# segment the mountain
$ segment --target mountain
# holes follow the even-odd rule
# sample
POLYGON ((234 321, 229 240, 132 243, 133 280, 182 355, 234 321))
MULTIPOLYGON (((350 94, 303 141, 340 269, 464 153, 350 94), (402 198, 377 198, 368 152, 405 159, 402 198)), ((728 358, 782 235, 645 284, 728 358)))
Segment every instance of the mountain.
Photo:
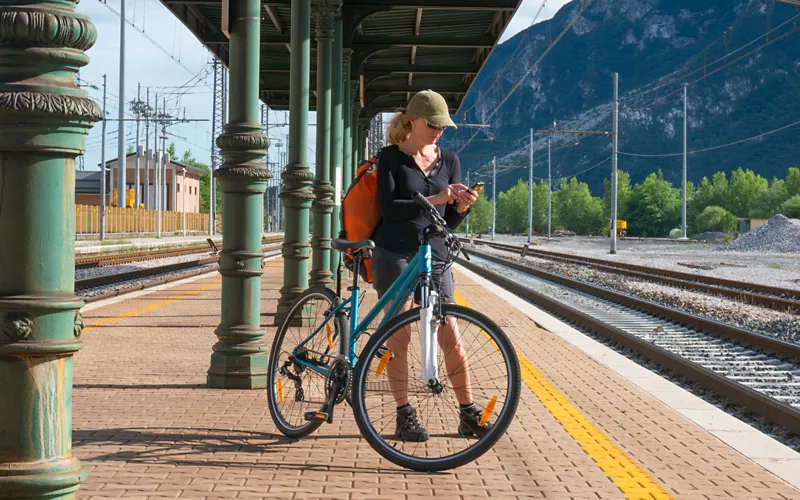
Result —
MULTIPOLYGON (((489 123, 489 132, 480 131, 460 154, 464 170, 474 171, 497 155, 499 165, 528 165, 529 129, 550 129, 555 119, 559 130, 612 130, 613 72, 619 72, 620 106, 619 151, 643 154, 681 153, 683 149, 683 82, 688 83, 688 151, 715 147, 783 127, 800 119, 800 8, 775 0, 595 0, 526 77, 528 71, 577 14, 585 0, 575 0, 565 5, 551 21, 538 23, 495 48, 456 117, 456 123, 489 123), (507 98, 496 113, 492 112, 507 98)), ((742 165, 768 178, 785 176, 789 167, 798 165, 798 126, 747 143, 688 156, 688 179, 698 184, 703 176, 711 177, 717 171, 730 172, 742 165)), ((612 140, 607 136, 570 136, 562 134, 552 136, 553 146, 552 160, 553 178, 576 175, 610 156, 612 140)), ((632 182, 641 182, 648 174, 661 168, 667 180, 680 186, 683 157, 643 158, 622 155, 618 167, 631 173, 632 182)), ((610 175, 610 161, 577 177, 589 183, 595 195, 602 195, 602 181, 610 175)), ((545 177, 547 172, 546 136, 535 136, 535 177, 545 177)), ((464 127, 444 137, 444 146, 459 150, 477 130, 464 127)), ((526 169, 508 171, 498 178, 498 189, 505 190, 520 178, 527 179, 526 169)))

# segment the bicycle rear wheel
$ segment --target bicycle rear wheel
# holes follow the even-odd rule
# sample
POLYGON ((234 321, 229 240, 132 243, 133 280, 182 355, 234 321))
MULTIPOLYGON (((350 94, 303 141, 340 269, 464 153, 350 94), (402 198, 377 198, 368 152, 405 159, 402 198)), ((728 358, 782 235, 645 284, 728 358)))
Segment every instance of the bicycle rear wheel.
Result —
POLYGON ((338 299, 334 292, 324 287, 315 287, 307 290, 297 298, 275 336, 269 358, 267 389, 269 410, 276 426, 287 437, 298 438, 308 435, 320 427, 321 422, 306 421, 305 413, 320 411, 326 402, 325 376, 307 365, 311 364, 323 368, 330 366, 333 359, 338 353, 338 334, 346 330, 343 317, 326 316, 338 299), (302 348, 296 349, 304 341, 302 348), (311 336, 319 328, 318 332, 311 336))
POLYGON ((413 309, 393 319, 383 328, 374 334, 361 353, 355 370, 352 394, 354 414, 361 433, 374 449, 391 462, 416 471, 441 471, 461 466, 475 460, 491 448, 505 432, 512 420, 518 404, 520 389, 520 367, 514 348, 501 328, 486 316, 474 310, 456 305, 445 305, 442 312, 448 323, 457 327, 446 332, 440 325, 438 335, 437 364, 441 386, 438 393, 421 380, 420 323, 419 309, 413 309), (403 401, 403 392, 407 392, 408 403, 416 409, 419 422, 428 432, 428 439, 423 442, 404 441, 398 434, 397 409, 403 401), (459 405, 474 402, 482 421, 492 423, 491 429, 480 437, 461 433, 462 421, 459 405), (402 345, 408 345, 404 353, 402 345))

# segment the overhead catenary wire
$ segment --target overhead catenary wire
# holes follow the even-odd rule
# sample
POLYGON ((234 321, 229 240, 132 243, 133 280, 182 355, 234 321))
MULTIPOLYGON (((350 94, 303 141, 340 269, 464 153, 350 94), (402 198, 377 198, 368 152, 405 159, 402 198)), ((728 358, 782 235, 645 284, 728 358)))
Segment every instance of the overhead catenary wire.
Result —
MULTIPOLYGON (((628 101, 646 94, 651 93, 662 88, 678 82, 682 82, 685 78, 698 72, 706 70, 708 66, 711 66, 739 52, 750 45, 778 30, 788 23, 797 19, 800 15, 796 15, 788 21, 778 26, 756 38, 744 45, 730 52, 713 62, 704 64, 703 68, 700 68, 676 78, 668 82, 646 90, 625 96, 620 98, 620 102, 628 101)), ((755 2, 748 11, 740 16, 731 27, 726 29, 726 33, 709 44, 705 49, 689 59, 676 70, 662 76, 657 80, 661 80, 670 76, 678 74, 700 56, 708 52, 713 46, 727 35, 728 31, 743 21, 747 13, 752 13, 759 4, 755 2)))
MULTIPOLYGON (((692 155, 726 148, 730 147, 754 140, 800 125, 800 121, 797 121, 788 125, 740 140, 725 144, 697 150, 688 151, 687 154, 692 155)), ((682 156, 684 153, 652 154, 643 154, 624 152, 619 152, 620 155, 635 157, 654 158, 661 158, 682 156)))
MULTIPOLYGON (((800 32, 800 27, 796 27, 766 42, 760 46, 711 71, 692 81, 687 83, 687 86, 692 86, 719 72, 720 71, 729 67, 765 48, 795 33, 800 32)), ((646 109, 671 96, 679 93, 683 91, 683 85, 677 89, 669 93, 655 99, 648 104, 644 106, 634 109, 634 111, 640 111, 646 109)))
MULTIPOLYGON (((192 73, 194 72, 179 60, 174 58, 169 52, 151 37, 145 33, 144 29, 140 29, 128 19, 124 19, 124 21, 143 36, 155 46, 168 57, 174 61, 188 72, 192 73)), ((122 18, 121 14, 110 5, 102 0, 98 1, 107 8, 119 18, 122 18)))
MULTIPOLYGON (((523 83, 531 73, 539 64, 552 50, 572 27, 582 16, 584 12, 594 0, 584 0, 576 15, 565 27, 558 36, 539 57, 529 68, 490 114, 484 119, 484 123, 488 122, 500 109, 523 83)), ((458 149, 457 153, 461 152, 468 146, 481 130, 479 128, 470 138, 465 145, 458 149)))

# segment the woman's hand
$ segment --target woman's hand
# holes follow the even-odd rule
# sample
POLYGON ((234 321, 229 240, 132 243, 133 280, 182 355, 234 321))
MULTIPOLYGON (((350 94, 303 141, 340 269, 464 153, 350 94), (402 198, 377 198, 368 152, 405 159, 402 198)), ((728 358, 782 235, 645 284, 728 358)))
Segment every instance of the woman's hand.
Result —
POLYGON ((429 196, 428 199, 433 205, 452 204, 459 200, 459 196, 462 191, 468 191, 468 188, 462 184, 451 184, 435 195, 429 196))
POLYGON ((479 189, 477 190, 470 189, 462 185, 464 189, 457 191, 457 200, 460 213, 466 211, 472 204, 476 202, 479 196, 479 189))

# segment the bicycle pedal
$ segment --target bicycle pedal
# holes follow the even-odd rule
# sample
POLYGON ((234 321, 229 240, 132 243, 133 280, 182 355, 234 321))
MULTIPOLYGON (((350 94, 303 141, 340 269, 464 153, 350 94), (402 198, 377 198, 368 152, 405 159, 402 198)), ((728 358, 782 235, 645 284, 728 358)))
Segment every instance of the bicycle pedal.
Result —
POLYGON ((318 422, 320 423, 328 421, 329 414, 326 412, 313 411, 309 412, 306 412, 304 415, 305 420, 311 422, 318 422))

